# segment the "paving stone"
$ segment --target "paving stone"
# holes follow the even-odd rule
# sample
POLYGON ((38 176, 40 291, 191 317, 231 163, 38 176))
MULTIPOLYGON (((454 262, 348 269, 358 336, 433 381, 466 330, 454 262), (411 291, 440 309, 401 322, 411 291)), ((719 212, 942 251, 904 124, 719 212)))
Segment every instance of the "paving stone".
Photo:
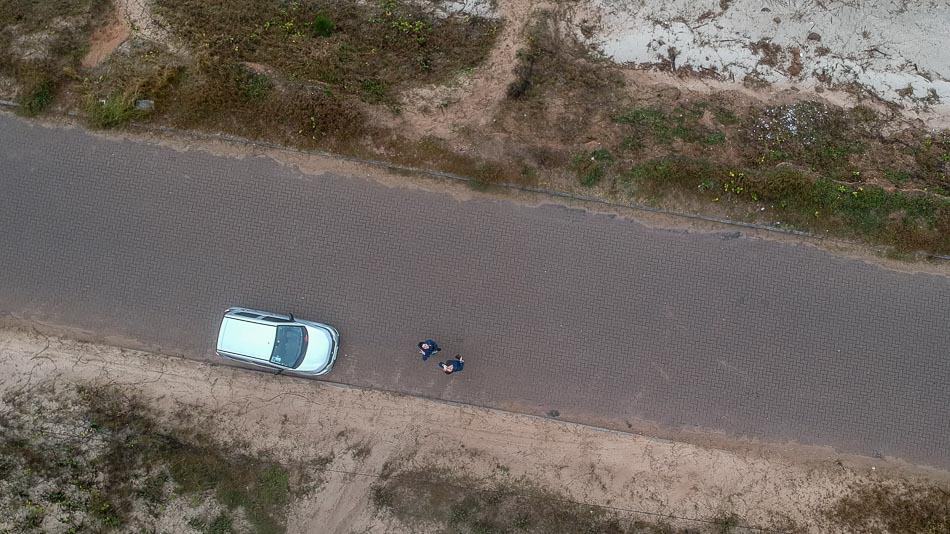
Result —
POLYGON ((79 130, 42 127, 0 114, 0 311, 125 337, 195 357, 211 359, 220 313, 231 304, 281 311, 334 324, 342 334, 341 354, 330 380, 476 404, 591 421, 644 420, 675 427, 703 428, 769 440, 790 440, 950 467, 950 278, 902 273, 803 246, 714 233, 688 233, 649 228, 629 220, 551 206, 533 207, 492 200, 458 200, 443 194, 382 186, 369 180, 328 175, 308 176, 264 158, 235 159, 129 141, 108 140, 79 130), (417 357, 414 344, 427 337, 438 339, 448 357, 460 351, 467 359, 464 372, 448 377, 417 357))

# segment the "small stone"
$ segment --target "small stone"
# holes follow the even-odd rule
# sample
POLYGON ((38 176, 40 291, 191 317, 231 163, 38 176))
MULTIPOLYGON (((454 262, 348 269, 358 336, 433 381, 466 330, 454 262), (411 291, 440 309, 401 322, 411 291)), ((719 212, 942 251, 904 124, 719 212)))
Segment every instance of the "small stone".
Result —
POLYGON ((811 32, 807 35, 807 39, 813 41, 821 41, 821 35, 815 32, 811 32))
POLYGON ((140 99, 142 100, 136 100, 134 105, 137 110, 144 111, 150 111, 154 109, 154 100, 140 99))
POLYGON ((774 23, 778 24, 782 21, 780 17, 774 17, 773 20, 774 23))
POLYGON ((760 11, 763 12, 767 12, 765 13, 771 12, 771 9, 767 7, 762 7, 760 11))

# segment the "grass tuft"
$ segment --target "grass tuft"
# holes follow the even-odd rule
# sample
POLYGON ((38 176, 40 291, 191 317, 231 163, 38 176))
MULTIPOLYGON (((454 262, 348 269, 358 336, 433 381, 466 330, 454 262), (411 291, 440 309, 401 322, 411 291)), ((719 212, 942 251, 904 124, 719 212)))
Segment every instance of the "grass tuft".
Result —
POLYGON ((321 13, 317 13, 310 26, 311 34, 316 37, 320 37, 329 38, 336 30, 336 25, 329 17, 321 13))
POLYGON ((90 125, 96 128, 112 128, 126 124, 142 114, 135 107, 135 96, 115 93, 103 99, 88 98, 86 106, 87 120, 90 125))
POLYGON ((581 184, 588 187, 594 186, 602 180, 607 173, 614 161, 614 157, 608 150, 600 148, 586 153, 576 154, 572 161, 572 166, 581 184))
POLYGON ((53 103, 55 87, 53 81, 48 79, 44 79, 35 83, 25 91, 23 96, 20 101, 20 112, 26 116, 35 116, 43 112, 53 103))

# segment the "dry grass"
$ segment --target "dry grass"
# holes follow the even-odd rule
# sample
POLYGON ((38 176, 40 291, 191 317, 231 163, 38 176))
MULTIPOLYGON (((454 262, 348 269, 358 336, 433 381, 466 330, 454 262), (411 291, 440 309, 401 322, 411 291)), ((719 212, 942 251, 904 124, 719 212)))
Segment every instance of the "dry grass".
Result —
POLYGON ((191 52, 189 58, 174 58, 155 51, 135 50, 131 56, 114 58, 104 80, 88 89, 95 100, 117 94, 156 100, 155 118, 183 127, 218 130, 304 147, 319 147, 346 151, 361 139, 379 133, 367 118, 367 111, 376 105, 398 111, 400 91, 417 84, 438 82, 481 62, 492 45, 499 22, 479 17, 463 16, 439 17, 415 3, 386 0, 382 2, 358 3, 331 0, 319 2, 156 0, 154 10, 191 52))
MULTIPOLYGON (((658 533, 686 532, 701 533, 749 531, 741 517, 725 512, 692 524, 688 529, 675 528, 661 521, 638 521, 609 510, 575 503, 521 480, 510 480, 503 471, 487 480, 475 480, 437 468, 413 468, 402 471, 389 471, 373 488, 373 503, 377 508, 386 510, 407 525, 434 525, 443 532, 537 532, 658 533)), ((838 498, 826 511, 827 524, 817 523, 825 528, 835 528, 850 532, 905 534, 945 534, 950 532, 950 489, 939 485, 920 485, 891 480, 857 485, 847 494, 838 498)), ((801 527, 787 521, 768 527, 773 532, 799 532, 801 527)))
POLYGON ((855 488, 852 493, 838 500, 828 512, 828 517, 840 527, 852 532, 904 534, 943 534, 950 533, 950 488, 937 486, 899 485, 882 482, 855 488))
POLYGON ((312 2, 290 2, 247 0, 157 0, 156 11, 193 50, 206 50, 209 55, 225 63, 253 62, 269 66, 282 76, 305 83, 325 84, 340 93, 391 101, 404 86, 443 80, 458 70, 479 63, 490 48, 497 26, 497 22, 477 17, 436 17, 416 4, 391 0, 363 3, 328 0, 312 2))
MULTIPOLYGON (((713 211, 735 218, 764 221, 822 233, 829 233, 886 245, 899 252, 923 251, 950 254, 950 237, 947 232, 950 215, 950 201, 946 188, 950 177, 950 140, 945 133, 888 138, 879 135, 884 119, 865 107, 847 111, 812 102, 742 110, 721 100, 683 102, 670 106, 654 100, 634 104, 614 116, 618 142, 599 151, 612 154, 607 185, 633 199, 669 206, 714 206, 713 211), (902 171, 880 171, 880 160, 901 166, 902 171)), ((601 182, 586 170, 577 174, 584 186, 601 182)))
POLYGON ((950 200, 925 194, 889 191, 877 186, 863 186, 838 183, 806 170, 791 166, 781 166, 776 168, 735 170, 710 160, 677 156, 669 156, 636 164, 617 180, 631 196, 659 199, 677 195, 715 203, 739 217, 763 213, 787 226, 863 239, 871 243, 888 245, 901 252, 923 250, 950 255, 950 200))
POLYGON ((551 141, 569 147, 577 143, 579 137, 594 131, 607 120, 623 100, 623 81, 618 68, 580 43, 570 30, 563 27, 559 22, 564 16, 563 12, 539 11, 527 28, 524 48, 518 52, 519 62, 514 71, 515 77, 506 90, 506 101, 499 115, 509 129, 518 130, 528 127, 536 140, 551 141))
POLYGON ((51 105, 57 91, 67 78, 67 73, 76 70, 86 48, 89 37, 94 28, 101 23, 112 5, 110 0, 0 0, 0 75, 12 77, 20 88, 19 99, 22 113, 35 116, 51 105))
POLYGON ((492 185, 502 183, 531 184, 536 179, 532 169, 460 154, 449 148, 445 142, 433 137, 425 137, 417 141, 410 141, 397 137, 392 137, 386 143, 387 158, 394 162, 422 168, 429 168, 471 178, 476 189, 483 189, 492 185))
POLYGON ((287 508, 302 477, 292 478, 290 469, 272 460, 244 455, 214 442, 200 429, 159 424, 157 415, 137 397, 108 387, 87 387, 76 390, 36 390, 2 399, 6 408, 0 415, 0 474, 8 486, 0 497, 0 512, 12 514, 14 527, 24 532, 42 523, 67 529, 102 531, 118 529, 142 530, 167 513, 183 513, 200 531, 240 522, 254 533, 277 533, 285 531, 287 508), (181 497, 212 504, 213 516, 205 516, 201 510, 167 511, 168 506, 181 497))
POLYGON ((442 532, 491 533, 510 532, 539 533, 566 532, 616 534, 629 533, 672 533, 678 531, 660 522, 651 523, 625 518, 611 511, 572 502, 525 482, 500 480, 487 483, 452 474, 445 470, 434 469, 415 469, 392 474, 373 487, 373 504, 380 509, 385 509, 408 526, 437 525, 442 532))

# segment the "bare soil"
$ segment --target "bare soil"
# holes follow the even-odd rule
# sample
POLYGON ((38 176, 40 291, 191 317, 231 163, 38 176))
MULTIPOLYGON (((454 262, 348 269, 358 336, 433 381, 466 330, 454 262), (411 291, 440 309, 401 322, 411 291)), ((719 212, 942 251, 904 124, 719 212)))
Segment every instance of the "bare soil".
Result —
POLYGON ((95 30, 90 38, 89 47, 81 62, 82 67, 89 68, 97 66, 129 38, 132 28, 127 8, 126 2, 117 2, 114 7, 114 11, 107 23, 95 30))
MULTIPOLYGON (((289 378, 42 335, 22 330, 1 330, 0 335, 0 411, 9 418, 17 406, 33 406, 27 411, 44 424, 75 430, 80 403, 73 401, 69 410, 57 407, 76 387, 108 400, 125 398, 168 428, 191 428, 190 434, 173 438, 187 444, 198 427, 223 455, 241 454, 287 466, 293 499, 287 504, 286 532, 364 532, 440 531, 449 524, 472 524, 474 515, 492 513, 492 521, 513 521, 486 504, 506 498, 551 507, 551 499, 564 499, 611 517, 621 525, 639 521, 665 532, 689 527, 702 532, 732 525, 787 529, 800 532, 840 532, 881 519, 874 515, 897 502, 920 507, 931 506, 929 520, 950 517, 950 502, 943 498, 950 478, 948 473, 883 461, 872 462, 778 444, 733 443, 730 448, 714 448, 598 429, 553 420, 289 378), (874 508, 862 507, 861 491, 878 496, 874 508), (461 515, 441 507, 464 503, 472 510, 461 515), (456 489, 444 494, 446 483, 456 489)), ((153 521, 175 521, 175 531, 187 531, 215 517, 223 507, 216 498, 182 499, 153 497, 153 521), (181 518, 197 518, 186 526, 181 518)), ((91 419, 120 431, 139 419, 91 419)), ((251 525, 239 506, 229 522, 251 525)), ((58 508, 50 507, 42 520, 53 526, 58 508)), ((885 516, 895 526, 880 531, 900 532, 905 524, 885 516)))

